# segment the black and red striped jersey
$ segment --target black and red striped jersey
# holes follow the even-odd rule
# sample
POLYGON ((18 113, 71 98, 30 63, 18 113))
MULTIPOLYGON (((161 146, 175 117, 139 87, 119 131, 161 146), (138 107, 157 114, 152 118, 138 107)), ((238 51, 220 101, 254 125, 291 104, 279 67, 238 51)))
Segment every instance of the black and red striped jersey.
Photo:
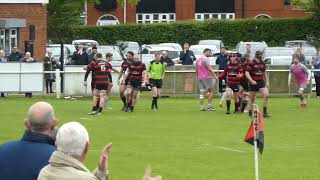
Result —
POLYGON ((220 79, 225 78, 226 78, 227 84, 228 85, 239 85, 241 77, 238 76, 243 76, 243 74, 244 72, 242 67, 241 64, 237 63, 235 64, 229 63, 225 68, 223 72, 219 76, 220 79))
MULTIPOLYGON (((240 64, 242 68, 244 74, 245 72, 247 69, 247 67, 248 63, 247 62, 245 63, 240 63, 240 64)), ((248 81, 247 77, 246 79, 245 73, 240 80, 243 81, 248 81)))
POLYGON ((143 71, 147 69, 146 68, 145 64, 140 61, 138 62, 134 62, 130 63, 128 67, 129 73, 129 74, 128 78, 131 79, 141 79, 142 81, 143 77, 143 71))
POLYGON ((121 73, 125 73, 127 69, 131 62, 127 60, 124 60, 122 64, 121 65, 122 70, 121 73))
POLYGON ((248 71, 250 74, 251 78, 255 81, 265 80, 264 79, 264 74, 266 70, 266 65, 261 61, 262 62, 258 62, 255 60, 251 60, 250 62, 249 60, 246 71, 248 71))
POLYGON ((101 60, 97 60, 99 61, 93 61, 89 64, 87 68, 92 71, 95 75, 94 80, 95 84, 108 84, 110 80, 109 79, 109 74, 112 68, 112 66, 109 62, 101 60))

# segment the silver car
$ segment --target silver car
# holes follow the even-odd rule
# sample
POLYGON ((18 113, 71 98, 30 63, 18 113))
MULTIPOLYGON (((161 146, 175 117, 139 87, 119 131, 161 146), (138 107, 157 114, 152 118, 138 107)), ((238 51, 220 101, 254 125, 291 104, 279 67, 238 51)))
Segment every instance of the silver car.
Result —
POLYGON ((294 54, 294 50, 293 48, 285 47, 268 47, 264 49, 263 54, 264 59, 267 61, 267 64, 276 65, 291 65, 292 61, 292 55, 294 54))

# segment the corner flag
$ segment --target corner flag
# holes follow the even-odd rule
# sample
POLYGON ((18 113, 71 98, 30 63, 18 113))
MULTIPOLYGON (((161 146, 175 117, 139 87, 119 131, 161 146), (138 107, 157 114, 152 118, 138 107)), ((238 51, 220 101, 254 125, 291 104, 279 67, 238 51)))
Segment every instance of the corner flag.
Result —
POLYGON ((261 154, 263 153, 264 145, 264 128, 263 117, 261 113, 262 112, 254 112, 257 113, 257 118, 252 118, 251 124, 247 133, 245 137, 244 141, 252 145, 254 145, 254 140, 258 141, 257 142, 257 146, 261 154))

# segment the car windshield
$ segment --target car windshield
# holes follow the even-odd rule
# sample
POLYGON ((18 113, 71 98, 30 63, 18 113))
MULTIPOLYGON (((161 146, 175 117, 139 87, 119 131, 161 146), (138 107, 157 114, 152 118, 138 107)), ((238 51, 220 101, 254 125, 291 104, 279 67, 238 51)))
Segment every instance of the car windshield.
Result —
POLYGON ((60 56, 61 52, 61 51, 60 47, 47 47, 47 51, 51 51, 53 56, 58 57, 56 56, 60 56))
POLYGON ((305 41, 292 41, 290 42, 286 42, 285 44, 286 46, 295 47, 307 46, 311 46, 309 42, 305 41))
MULTIPOLYGON (((174 59, 179 58, 179 52, 177 51, 167 51, 167 54, 170 59, 174 59)), ((150 51, 150 54, 160 53, 163 51, 150 51)))
POLYGON ((265 53, 266 58, 267 57, 280 56, 292 56, 294 53, 295 52, 291 49, 267 49, 265 53))
MULTIPOLYGON (((265 47, 266 48, 267 46, 265 44, 261 43, 255 43, 251 44, 251 53, 254 54, 255 54, 256 51, 263 51, 265 47)), ((244 43, 240 45, 238 52, 242 54, 245 54, 247 52, 246 45, 248 44, 244 43)))
POLYGON ((317 53, 315 48, 304 48, 306 49, 302 49, 302 53, 306 56, 316 56, 317 53))
POLYGON ((112 53, 113 55, 113 60, 116 61, 121 61, 123 60, 121 55, 118 51, 107 49, 98 49, 98 52, 103 54, 102 55, 104 56, 104 58, 107 53, 112 53))

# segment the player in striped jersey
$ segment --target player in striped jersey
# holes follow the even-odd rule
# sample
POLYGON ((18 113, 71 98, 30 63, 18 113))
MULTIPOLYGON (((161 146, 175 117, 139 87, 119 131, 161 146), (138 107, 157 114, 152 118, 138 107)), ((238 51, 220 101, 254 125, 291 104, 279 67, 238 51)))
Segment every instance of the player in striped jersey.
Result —
POLYGON ((122 83, 128 80, 127 93, 127 107, 125 111, 126 112, 133 112, 134 108, 135 105, 137 101, 137 97, 140 91, 141 86, 144 87, 145 87, 145 83, 142 83, 142 80, 144 80, 144 82, 148 82, 147 81, 146 67, 144 63, 139 60, 139 57, 134 57, 134 61, 129 65, 124 76, 124 78, 122 81, 122 83))
POLYGON ((127 55, 127 59, 125 59, 121 65, 120 73, 118 77, 118 83, 119 87, 120 97, 123 103, 123 106, 121 110, 125 110, 127 105, 127 102, 125 92, 127 88, 127 81, 121 81, 121 78, 123 78, 127 69, 131 62, 133 62, 134 53, 132 51, 128 51, 126 57, 127 55))
POLYGON ((238 94, 240 86, 240 80, 242 77, 244 73, 241 65, 238 61, 237 57, 234 56, 236 55, 230 55, 229 58, 229 62, 225 68, 225 70, 219 75, 219 79, 224 79, 225 77, 227 81, 226 94, 226 100, 227 110, 226 114, 230 114, 231 97, 233 93, 233 95, 235 100, 235 108, 234 113, 237 113, 239 108, 240 103, 239 102, 239 94, 238 94))
MULTIPOLYGON (((109 83, 109 79, 108 70, 109 66, 112 66, 107 61, 102 58, 102 54, 97 52, 96 57, 96 61, 92 61, 87 67, 87 71, 92 71, 95 75, 95 86, 93 92, 93 104, 92 111, 88 114, 92 115, 96 115, 96 114, 100 115, 104 106, 104 102, 109 83), (99 107, 96 105, 98 96, 100 97, 99 107)), ((84 84, 86 87, 87 83, 85 80, 84 84)))
POLYGON ((262 94, 263 98, 263 116, 266 117, 270 117, 270 116, 268 112, 268 101, 269 93, 268 89, 269 87, 269 83, 266 71, 266 66, 263 61, 262 58, 262 53, 261 51, 257 51, 255 55, 255 59, 250 61, 247 66, 247 68, 245 74, 250 83, 249 86, 249 106, 248 110, 249 112, 249 116, 252 116, 253 104, 255 101, 256 97, 256 93, 259 92, 262 94))

